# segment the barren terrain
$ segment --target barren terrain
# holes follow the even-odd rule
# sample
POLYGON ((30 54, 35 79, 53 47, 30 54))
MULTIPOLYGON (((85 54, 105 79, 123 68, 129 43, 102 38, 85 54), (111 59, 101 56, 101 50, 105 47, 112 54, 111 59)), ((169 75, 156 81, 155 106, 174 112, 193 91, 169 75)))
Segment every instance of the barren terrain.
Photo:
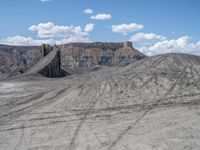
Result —
POLYGON ((37 74, 29 74, 25 76, 0 81, 0 149, 3 150, 200 150, 200 57, 191 55, 181 54, 166 54, 147 58, 124 67, 104 67, 100 70, 85 74, 79 75, 74 75, 61 78, 47 78, 37 74))

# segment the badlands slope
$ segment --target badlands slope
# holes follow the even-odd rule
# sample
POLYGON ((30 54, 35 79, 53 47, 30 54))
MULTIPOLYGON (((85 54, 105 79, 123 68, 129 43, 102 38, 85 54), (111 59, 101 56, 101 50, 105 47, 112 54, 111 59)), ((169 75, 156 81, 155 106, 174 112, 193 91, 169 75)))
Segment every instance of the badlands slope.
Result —
POLYGON ((103 68, 100 70, 86 74, 69 76, 61 78, 47 78, 37 74, 31 74, 13 79, 5 80, 0 80, 0 149, 3 150, 200 150, 200 57, 191 55, 181 54, 166 54, 147 58, 124 67, 103 68))

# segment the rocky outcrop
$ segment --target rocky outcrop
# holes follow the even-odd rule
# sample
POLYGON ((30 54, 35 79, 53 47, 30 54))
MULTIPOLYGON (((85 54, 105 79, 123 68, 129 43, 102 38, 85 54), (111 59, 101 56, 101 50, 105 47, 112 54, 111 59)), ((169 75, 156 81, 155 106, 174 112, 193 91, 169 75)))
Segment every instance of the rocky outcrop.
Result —
MULTIPOLYGON (((60 50, 58 50, 50 63, 41 70, 40 71, 41 74, 45 76, 52 77, 60 77, 62 76, 61 71, 61 60, 60 56, 61 58, 60 54, 61 56, 60 50)), ((43 44, 42 47, 42 56, 44 57, 48 55, 53 49, 53 48, 52 46, 43 44)), ((56 47, 54 47, 54 48, 58 48, 56 47)))
MULTIPOLYGON (((123 66, 144 58, 147 57, 141 53, 133 47, 131 42, 95 42, 93 43, 71 43, 62 45, 62 49, 60 54, 61 56, 60 62, 61 66, 64 70, 70 70, 74 73, 80 73, 84 72, 91 71, 93 67, 98 66, 123 66)), ((10 74, 15 75, 20 74, 25 71, 29 69, 39 61, 43 58, 44 54, 40 46, 14 46, 0 45, 0 78, 5 77, 10 74)))
POLYGON ((55 78, 56 77, 61 77, 66 76, 71 74, 65 71, 61 68, 60 55, 60 49, 59 47, 55 45, 52 47, 53 46, 43 44, 42 47, 42 54, 43 58, 37 63, 34 66, 29 69, 22 75, 21 76, 28 76, 36 74, 38 74, 38 73, 44 76, 49 77, 55 78))
POLYGON ((62 56, 62 66, 65 68, 71 67, 72 68, 83 68, 87 69, 97 65, 114 66, 121 66, 129 64, 137 60, 139 60, 145 58, 146 56, 134 48, 132 47, 132 43, 130 42, 120 42, 116 43, 108 42, 109 43, 103 42, 97 42, 93 43, 73 43, 62 45, 64 46, 62 52, 61 50, 62 56))

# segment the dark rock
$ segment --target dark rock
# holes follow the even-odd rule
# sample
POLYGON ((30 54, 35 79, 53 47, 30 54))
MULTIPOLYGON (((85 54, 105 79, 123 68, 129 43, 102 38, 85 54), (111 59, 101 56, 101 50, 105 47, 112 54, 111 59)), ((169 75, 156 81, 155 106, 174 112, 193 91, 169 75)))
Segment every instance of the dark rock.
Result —
MULTIPOLYGON (((68 73, 61 69, 61 54, 60 50, 58 50, 55 56, 51 62, 39 72, 41 74, 48 77, 60 77, 68 75, 68 73)), ((53 48, 52 46, 43 44, 42 47, 42 56, 44 57, 48 55, 53 49, 53 48)), ((55 46, 54 46, 55 49, 57 47, 55 46)))

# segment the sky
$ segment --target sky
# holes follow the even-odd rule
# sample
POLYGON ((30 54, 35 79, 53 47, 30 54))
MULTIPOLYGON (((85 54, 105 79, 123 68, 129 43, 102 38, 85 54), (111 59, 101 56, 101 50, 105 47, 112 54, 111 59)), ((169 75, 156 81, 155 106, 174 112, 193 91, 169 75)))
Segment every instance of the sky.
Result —
POLYGON ((17 45, 39 45, 43 43, 56 44, 62 44, 72 42, 94 42, 98 41, 105 42, 116 42, 131 41, 134 47, 147 55, 154 55, 171 52, 186 53, 200 55, 200 18, 200 0, 0 0, 0 44, 17 45))

